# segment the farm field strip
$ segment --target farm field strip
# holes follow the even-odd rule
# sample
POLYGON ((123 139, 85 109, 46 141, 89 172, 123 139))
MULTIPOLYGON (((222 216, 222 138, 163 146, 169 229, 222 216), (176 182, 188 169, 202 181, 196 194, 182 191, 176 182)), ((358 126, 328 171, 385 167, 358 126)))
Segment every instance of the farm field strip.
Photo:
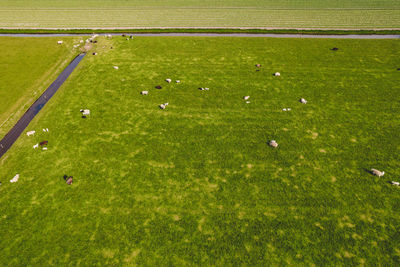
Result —
POLYGON ((324 1, 305 1, 300 4, 295 1, 288 1, 284 4, 278 5, 271 1, 249 2, 245 6, 239 1, 215 2, 199 2, 198 6, 191 2, 181 2, 169 1, 170 5, 160 2, 145 5, 135 1, 127 2, 117 2, 112 7, 105 2, 94 7, 91 3, 80 3, 73 1, 58 5, 43 1, 32 6, 27 1, 25 6, 6 2, 0 6, 0 28, 12 27, 17 28, 91 28, 114 27, 231 27, 240 27, 299 28, 322 28, 371 29, 400 28, 400 4, 395 1, 359 1, 348 5, 343 2, 328 4, 324 1))
POLYGON ((36 0, 33 5, 31 1, 23 0, 0 0, 1 8, 25 8, 29 9, 46 8, 88 8, 93 9, 136 8, 157 8, 161 7, 188 8, 249 8, 292 9, 311 9, 315 8, 322 9, 330 9, 334 8, 341 9, 353 8, 358 9, 391 8, 400 8, 400 3, 396 0, 355 0, 351 1, 343 0, 334 0, 330 1, 320 0, 290 0, 284 1, 262 0, 249 0, 245 1, 237 0, 226 0, 222 1, 208 0, 197 1, 195 0, 159 0, 147 1, 144 3, 140 0, 130 0, 126 1, 116 0, 104 0, 100 1, 96 0, 81 1, 77 0, 62 1, 40 0, 36 0))

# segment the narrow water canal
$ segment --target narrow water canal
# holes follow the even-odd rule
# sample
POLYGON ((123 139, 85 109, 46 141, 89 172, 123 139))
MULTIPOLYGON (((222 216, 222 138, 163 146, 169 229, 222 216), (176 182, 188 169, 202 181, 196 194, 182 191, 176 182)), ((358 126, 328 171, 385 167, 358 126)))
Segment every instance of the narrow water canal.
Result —
POLYGON ((0 142, 0 159, 14 143, 29 124, 34 117, 38 114, 43 107, 57 91, 60 87, 70 75, 86 54, 82 53, 75 58, 63 71, 57 78, 45 91, 30 107, 13 127, 5 136, 0 142))

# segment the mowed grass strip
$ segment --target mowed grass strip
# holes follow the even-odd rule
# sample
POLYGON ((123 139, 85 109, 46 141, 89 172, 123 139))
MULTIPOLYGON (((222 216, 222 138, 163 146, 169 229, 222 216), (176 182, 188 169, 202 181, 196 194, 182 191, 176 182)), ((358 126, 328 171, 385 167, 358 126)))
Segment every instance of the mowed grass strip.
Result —
POLYGON ((104 28, 119 29, 143 27, 168 27, 172 28, 199 27, 207 28, 214 27, 220 27, 224 28, 235 27, 283 29, 293 28, 298 29, 400 29, 400 10, 291 10, 233 9, 178 9, 165 10, 161 8, 156 10, 151 9, 139 10, 111 10, 107 11, 69 10, 0 10, 1 17, 0 22, 0 27, 7 28, 78 28, 82 29, 93 28, 104 28))
POLYGON ((395 265, 399 260, 399 189, 386 182, 399 179, 399 156, 400 138, 398 129, 400 101, 399 42, 395 40, 364 40, 228 38, 141 37, 128 41, 120 36, 109 40, 102 39, 95 49, 97 56, 87 55, 67 82, 31 123, 29 130, 49 128, 49 133, 41 133, 32 137, 22 136, 0 163, 0 176, 3 183, 0 188, 0 262, 13 265, 134 265, 269 265, 273 264, 340 265, 370 264, 395 265), (32 145, 43 140, 49 140, 48 151, 33 150, 32 145), (379 179, 365 171, 371 168, 385 170, 385 176, 379 179), (73 186, 67 186, 62 178, 64 174, 75 176, 73 186), (91 109, 90 118, 81 119, 80 108, 91 109), (266 144, 272 138, 280 144, 275 150, 266 144), (14 184, 8 182, 18 172, 21 180, 14 184), (166 110, 159 110, 158 104, 169 102, 166 110), (301 96, 309 101, 306 105, 299 103, 301 96), (149 90, 149 96, 140 95, 141 90, 149 90), (197 87, 209 87, 210 91, 200 91, 197 87), (242 98, 250 95, 248 105, 242 98), (170 84, 165 82, 166 77, 174 81, 170 84), (262 64, 259 72, 255 64, 262 64), (280 77, 272 76, 278 70, 280 77))
POLYGON ((69 1, 18 1, 0 0, 0 28, 120 28, 155 27, 201 27, 205 28, 220 27, 281 28, 298 28, 357 29, 400 29, 400 6, 399 1, 392 0, 326 1, 322 0, 300 1, 293 0, 283 1, 264 0, 260 1, 240 1, 236 0, 220 1, 207 0, 203 1, 185 1, 181 0, 155 1, 79 1, 75 0, 69 1))
POLYGON ((51 83, 73 58, 80 52, 73 48, 73 42, 77 42, 77 37, 31 38, 26 38, 0 37, 0 45, 1 49, 0 58, 0 139, 7 133, 20 117, 51 83), (63 40, 63 44, 57 44, 57 40, 63 40))

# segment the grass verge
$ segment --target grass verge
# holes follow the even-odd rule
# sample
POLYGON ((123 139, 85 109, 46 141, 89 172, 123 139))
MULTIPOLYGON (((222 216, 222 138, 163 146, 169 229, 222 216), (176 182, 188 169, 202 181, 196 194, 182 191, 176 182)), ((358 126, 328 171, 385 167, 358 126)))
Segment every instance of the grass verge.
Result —
POLYGON ((32 38, 24 38, 0 37, 0 45, 2 48, 2 52, 0 56, 0 66, 1 70, 0 81, 0 137, 1 139, 17 121, 20 117, 41 94, 53 81, 79 51, 73 48, 73 42, 80 38, 76 37, 67 37, 57 38, 53 37, 36 39, 32 38), (57 44, 57 40, 64 40, 62 45, 57 44))

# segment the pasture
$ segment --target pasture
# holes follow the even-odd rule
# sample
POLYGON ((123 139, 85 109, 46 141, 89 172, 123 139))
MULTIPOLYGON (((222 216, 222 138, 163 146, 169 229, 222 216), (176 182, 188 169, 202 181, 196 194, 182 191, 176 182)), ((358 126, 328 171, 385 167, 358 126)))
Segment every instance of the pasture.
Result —
POLYGON ((388 184, 389 180, 400 181, 400 134, 398 130, 400 102, 400 43, 396 40, 374 40, 171 37, 139 37, 129 41, 120 36, 109 40, 102 38, 93 50, 97 55, 88 54, 67 81, 26 130, 38 130, 35 136, 22 136, 0 161, 0 263, 12 265, 231 265, 281 265, 286 264, 323 265, 398 265, 400 260, 399 212, 400 188, 388 184), (48 151, 34 150, 32 145, 48 139, 48 151), (367 172, 371 168, 385 170, 386 176, 379 178, 367 172), (74 176, 74 183, 69 187, 62 178, 64 174, 74 176), (79 109, 90 109, 90 118, 82 119, 79 109), (21 176, 16 184, 8 182, 17 172, 21 176), (267 143, 271 139, 278 141, 278 148, 269 147, 267 143), (169 102, 164 111, 157 105, 169 102), (149 95, 140 95, 141 90, 149 90, 149 95), (299 98, 305 98, 309 103, 301 104, 299 98), (249 95, 249 104, 242 98, 249 95), (272 76, 280 71, 281 77, 272 76))
POLYGON ((72 51, 72 42, 77 37, 67 38, 22 38, 0 37, 0 45, 1 49, 0 58, 0 139, 4 136, 7 131, 14 125, 19 118, 50 84, 55 78, 76 54, 76 50, 72 51), (61 46, 57 44, 57 40, 65 40, 61 46))
POLYGON ((200 1, 188 0, 172 0, 164 1, 160 0, 146 1, 137 0, 121 1, 79 1, 75 0, 61 1, 39 0, 35 1, 19 0, 0 0, 0 28, 123 28, 158 27, 182 28, 193 27, 211 28, 216 27, 284 28, 314 28, 335 29, 385 29, 400 28, 400 2, 396 0, 336 0, 332 1, 320 0, 299 1, 295 0, 281 1, 263 0, 259 1, 253 0, 248 1, 230 0, 221 1, 205 0, 200 1))

